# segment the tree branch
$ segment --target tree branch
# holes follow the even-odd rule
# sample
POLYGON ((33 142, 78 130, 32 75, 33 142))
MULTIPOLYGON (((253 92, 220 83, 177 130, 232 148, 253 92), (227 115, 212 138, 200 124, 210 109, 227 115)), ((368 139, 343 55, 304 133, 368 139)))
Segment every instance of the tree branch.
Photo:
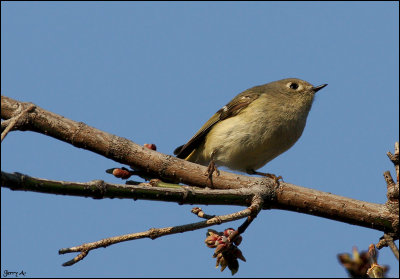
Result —
POLYGON ((145 238, 155 239, 162 236, 196 230, 244 218, 253 214, 254 210, 259 204, 252 204, 250 207, 235 213, 224 215, 214 217, 205 221, 177 226, 161 228, 152 228, 144 232, 135 233, 112 237, 89 243, 82 244, 82 245, 73 247, 60 249, 58 254, 63 254, 75 252, 81 252, 80 254, 71 260, 64 263, 63 266, 69 266, 74 264, 83 259, 89 252, 91 250, 112 245, 121 242, 145 238))
MULTIPOLYGON (((189 185, 201 187, 211 187, 210 182, 205 174, 208 167, 206 167, 163 154, 138 145, 126 139, 110 134, 89 126, 81 122, 76 122, 36 106, 34 110, 25 115, 29 119, 17 128, 21 130, 28 130, 44 134, 71 144, 77 147, 89 150, 120 163, 125 164, 146 174, 147 176, 189 185)), ((213 176, 213 189, 251 189, 253 195, 260 194, 264 199, 263 209, 273 208, 294 211, 318 216, 387 232, 398 233, 399 216, 388 209, 386 205, 375 204, 339 196, 282 182, 276 187, 273 179, 266 178, 252 177, 221 171, 219 176, 213 176)), ((72 189, 58 186, 58 190, 33 181, 31 185, 26 185, 27 178, 22 182, 16 177, 5 176, 2 172, 2 186, 14 189, 36 191, 62 194, 65 190, 75 195, 92 196, 82 185, 78 187, 77 183, 72 183, 72 189)), ((18 106, 23 110, 32 105, 31 103, 23 103, 1 95, 1 119, 9 119, 16 116, 18 106)), ((248 196, 242 199, 237 199, 229 204, 246 205, 250 203, 248 196)), ((95 198, 103 197, 108 192, 108 188, 100 187, 104 190, 99 196, 99 191, 95 191, 95 198)), ((133 192, 129 198, 142 198, 133 192)), ((176 202, 178 198, 173 200, 165 196, 166 200, 176 202)), ((195 203, 203 203, 198 199, 195 203)), ((115 195, 111 190, 110 196, 115 195)), ((181 195, 178 201, 182 202, 181 195)))
POLYGON ((179 187, 174 187, 158 186, 159 183, 166 184, 162 182, 156 183, 142 183, 135 185, 114 184, 100 180, 96 180, 85 183, 73 182, 50 180, 32 177, 18 173, 9 173, 1 171, 1 181, 2 187, 6 187, 12 190, 25 191, 30 191, 53 194, 87 197, 91 197, 95 199, 112 198, 140 200, 149 200, 173 202, 181 204, 198 204, 233 205, 248 206, 250 203, 254 194, 253 190, 248 188, 240 189, 213 190, 179 185, 179 187))
POLYGON ((384 247, 390 247, 390 248, 397 259, 398 261, 399 259, 399 250, 394 241, 393 237, 389 234, 387 234, 385 233, 376 246, 379 250, 380 249, 384 247))
MULTIPOLYGON (((102 131, 81 122, 76 122, 54 113, 50 112, 37 106, 34 112, 29 113, 30 121, 18 128, 23 131, 31 131, 38 132, 65 142, 71 144, 76 147, 88 150, 120 163, 125 164, 146 173, 150 177, 159 178, 163 180, 172 181, 202 187, 211 187, 210 182, 205 174, 208 168, 206 167, 182 160, 170 155, 166 155, 149 149, 139 145, 125 138, 116 136, 102 131)), ((268 185, 273 187, 273 179, 257 179, 243 175, 239 175, 227 172, 221 172, 221 175, 213 177, 213 188, 218 189, 234 189, 250 187, 254 184, 258 184, 262 180, 264 185, 268 185)), ((1 96, 1 115, 2 119, 8 119, 14 116, 16 107, 21 106, 25 109, 30 103, 19 102, 8 97, 1 96)))
POLYGON ((260 210, 273 208, 294 211, 317 216, 383 231, 384 235, 377 245, 378 249, 389 246, 398 260, 399 254, 398 249, 394 242, 399 236, 399 144, 396 142, 394 155, 388 151, 388 156, 395 166, 398 181, 395 183, 389 171, 384 173, 387 189, 388 200, 384 205, 360 201, 282 182, 277 185, 273 179, 252 177, 225 172, 212 177, 212 185, 207 175, 207 167, 188 162, 138 145, 126 139, 102 131, 80 122, 76 122, 38 107, 31 103, 23 103, 1 95, 2 131, 1 141, 12 130, 32 131, 41 133, 96 153, 120 163, 130 166, 134 171, 126 170, 132 174, 151 179, 149 183, 136 182, 132 185, 113 184, 98 180, 85 183, 58 181, 35 178, 17 173, 1 173, 2 187, 18 190, 97 198, 126 198, 176 202, 180 204, 221 204, 245 206, 250 207, 236 213, 222 216, 213 216, 207 215, 197 209, 194 211, 199 217, 206 218, 206 221, 173 227, 153 229, 144 232, 112 237, 74 247, 59 249, 59 254, 78 252, 81 253, 63 265, 72 265, 86 257, 91 250, 125 241, 143 238, 153 238, 202 228, 247 217, 245 221, 237 230, 227 229, 222 233, 211 232, 206 241, 207 246, 216 248, 214 255, 217 259, 217 266, 221 265, 221 272, 227 265, 233 274, 239 269, 238 259, 246 260, 237 246, 241 241, 241 235, 255 218, 260 210), (183 183, 190 186, 183 186, 178 184, 183 183))
MULTIPOLYGON (((395 142, 395 150, 394 154, 387 152, 387 155, 394 165, 397 175, 397 179, 396 184, 391 175, 390 171, 384 172, 384 178, 386 182, 387 186, 387 198, 386 207, 392 214, 399 215, 399 142, 395 142)), ((376 246, 379 249, 389 246, 397 260, 399 260, 399 250, 394 241, 399 238, 398 231, 393 233, 391 232, 385 232, 385 233, 376 246)), ((399 227, 399 220, 393 222, 393 227, 399 227)))
MULTIPOLYGON (((137 185, 129 185, 113 184, 98 180, 86 183, 68 182, 36 178, 16 173, 1 172, 1 186, 15 190, 78 196, 96 198, 124 198, 153 200, 175 202, 182 204, 223 204, 249 206, 252 198, 261 189, 257 185, 250 188, 219 190, 202 189, 187 186, 170 188, 153 186, 149 183, 141 183, 137 185)), ((286 183, 280 182, 280 186, 272 196, 264 193, 264 204, 263 209, 276 208, 304 213, 384 231, 394 232, 392 223, 398 220, 398 215, 390 213, 385 205, 376 204, 352 199, 301 187, 286 183)))
MULTIPOLYGON (((32 104, 31 104, 25 108, 20 112, 16 115, 8 120, 10 122, 3 123, 6 125, 2 125, 1 142, 2 142, 5 137, 11 129, 15 129, 19 126, 25 125, 26 120, 27 122, 27 116, 26 118, 27 113, 32 111, 36 107, 32 104), (3 129, 4 126, 4 131, 3 129)), ((21 106, 20 105, 16 111, 21 110, 21 106)))

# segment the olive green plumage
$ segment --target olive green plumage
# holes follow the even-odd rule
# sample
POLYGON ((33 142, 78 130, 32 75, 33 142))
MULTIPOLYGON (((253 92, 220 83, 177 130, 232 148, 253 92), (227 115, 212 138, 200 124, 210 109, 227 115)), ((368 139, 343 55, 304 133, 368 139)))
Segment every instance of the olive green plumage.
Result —
POLYGON ((315 93, 327 85, 326 84, 316 87, 305 81, 293 78, 289 78, 250 88, 239 94, 225 106, 212 116, 186 144, 177 148, 174 153, 179 158, 204 165, 208 165, 212 159, 217 166, 225 166, 231 169, 250 173, 260 168, 273 159, 290 148, 300 137, 304 129, 307 117, 312 105, 315 93))

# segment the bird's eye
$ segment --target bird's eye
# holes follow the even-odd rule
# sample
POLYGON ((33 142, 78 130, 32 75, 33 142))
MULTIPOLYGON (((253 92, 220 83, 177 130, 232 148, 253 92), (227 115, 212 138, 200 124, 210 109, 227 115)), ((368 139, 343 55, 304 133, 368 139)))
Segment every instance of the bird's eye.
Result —
POLYGON ((289 86, 290 88, 295 90, 300 86, 296 83, 291 83, 289 86))

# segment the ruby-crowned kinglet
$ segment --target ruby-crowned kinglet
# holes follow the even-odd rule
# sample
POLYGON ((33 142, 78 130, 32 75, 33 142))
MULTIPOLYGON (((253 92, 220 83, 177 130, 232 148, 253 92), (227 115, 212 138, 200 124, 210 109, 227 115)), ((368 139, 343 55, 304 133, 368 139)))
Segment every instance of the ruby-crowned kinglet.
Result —
POLYGON ((220 166, 225 166, 231 169, 254 174, 260 168, 295 144, 301 135, 305 126, 307 117, 312 105, 315 93, 327 85, 314 86, 307 82, 296 78, 289 78, 258 86, 248 89, 238 95, 225 106, 214 114, 186 144, 175 149, 174 153, 178 158, 204 165, 213 164, 220 166))

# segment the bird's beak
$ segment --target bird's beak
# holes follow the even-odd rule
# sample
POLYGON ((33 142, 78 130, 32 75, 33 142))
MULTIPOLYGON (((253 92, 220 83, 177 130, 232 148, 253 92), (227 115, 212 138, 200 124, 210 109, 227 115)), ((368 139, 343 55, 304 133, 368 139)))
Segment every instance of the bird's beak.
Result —
POLYGON ((314 87, 313 88, 314 93, 315 93, 328 85, 329 84, 324 84, 314 87))

